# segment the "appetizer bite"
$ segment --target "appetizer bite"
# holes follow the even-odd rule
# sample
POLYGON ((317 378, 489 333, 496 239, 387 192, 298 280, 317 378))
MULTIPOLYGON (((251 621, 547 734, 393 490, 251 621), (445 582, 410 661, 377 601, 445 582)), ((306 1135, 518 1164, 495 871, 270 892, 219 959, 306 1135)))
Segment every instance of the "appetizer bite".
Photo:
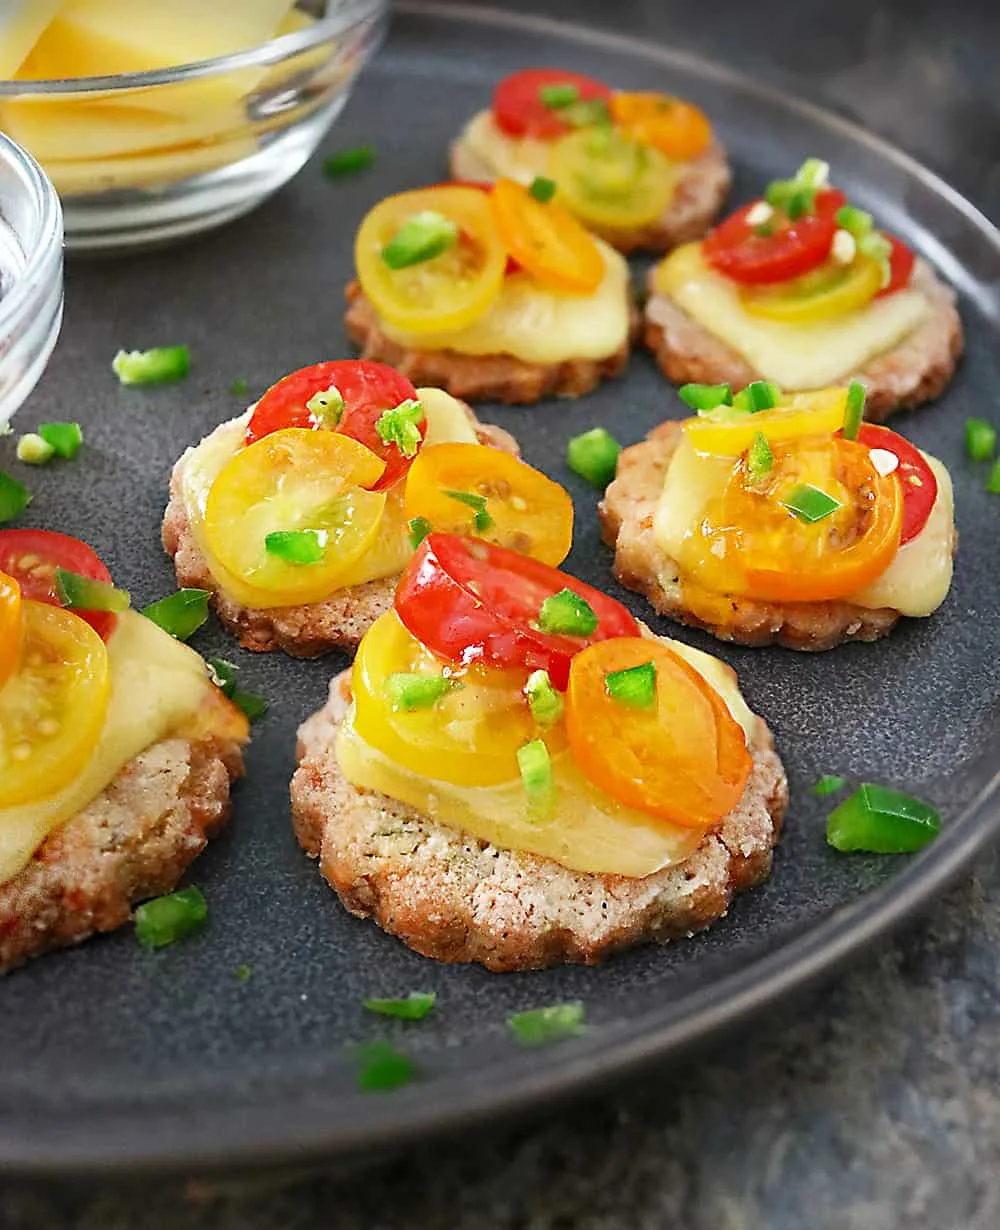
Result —
POLYGON ((390 362, 415 383, 435 385, 465 399, 529 403, 548 395, 579 396, 624 370, 637 323, 626 262, 604 242, 591 236, 553 197, 555 184, 538 178, 528 187, 504 178, 495 185, 442 185, 392 196, 378 203, 363 220, 355 241, 357 280, 347 288, 346 330, 365 357, 390 362))
POLYGON ((128 920, 132 903, 170 891, 228 816, 231 781, 242 774, 242 746, 248 739, 247 719, 216 687, 202 658, 149 619, 129 609, 129 595, 113 586, 107 569, 88 546, 72 538, 41 530, 0 530, 0 970, 7 970, 27 958, 118 927, 128 920))
POLYGON ((793 179, 771 182, 762 198, 740 208, 699 242, 679 248, 650 272, 644 337, 670 381, 743 386, 757 379, 773 381, 790 391, 805 391, 858 380, 866 387, 868 416, 876 422, 939 395, 950 380, 964 343, 953 291, 899 239, 875 229, 872 216, 848 204, 845 194, 828 185, 828 165, 810 158, 793 179))
POLYGON ((930 616, 948 595, 957 540, 951 479, 944 466, 886 427, 863 423, 864 391, 861 385, 786 395, 772 385, 758 382, 733 397, 726 386, 687 386, 681 394, 704 407, 695 418, 661 424, 642 442, 624 450, 599 510, 606 540, 615 550, 615 573, 622 584, 645 595, 657 611, 726 640, 751 645, 777 643, 798 650, 826 650, 848 640, 872 641, 886 635, 902 616, 930 616))
POLYGON ((349 911, 374 921, 419 952, 446 961, 477 961, 494 971, 538 968, 562 962, 594 963, 618 947, 690 934, 724 915, 734 893, 767 877, 787 798, 786 778, 767 727, 745 704, 731 669, 704 653, 647 632, 618 601, 543 563, 468 537, 433 533, 425 540, 403 576, 393 606, 363 639, 353 669, 333 679, 329 703, 302 726, 291 794, 295 833, 349 911))
POLYGON ((572 541, 572 499, 561 487, 519 460, 516 441, 500 428, 479 423, 469 408, 438 388, 415 388, 402 374, 381 364, 354 360, 319 363, 284 377, 241 417, 221 425, 175 466, 163 528, 163 545, 174 560, 179 584, 209 590, 218 616, 248 650, 268 651, 279 647, 295 657, 314 657, 338 647, 353 649, 372 623, 392 605, 393 589, 416 546, 431 528, 476 533, 554 564, 566 557, 572 541))
POLYGON ((591 230, 625 253, 639 248, 662 252, 703 235, 722 206, 732 178, 726 156, 702 110, 666 94, 616 91, 589 77, 556 69, 530 69, 507 76, 495 89, 492 108, 475 114, 450 148, 451 173, 456 179, 486 181, 507 177, 527 184, 536 176, 549 176, 559 185, 559 200, 591 230))

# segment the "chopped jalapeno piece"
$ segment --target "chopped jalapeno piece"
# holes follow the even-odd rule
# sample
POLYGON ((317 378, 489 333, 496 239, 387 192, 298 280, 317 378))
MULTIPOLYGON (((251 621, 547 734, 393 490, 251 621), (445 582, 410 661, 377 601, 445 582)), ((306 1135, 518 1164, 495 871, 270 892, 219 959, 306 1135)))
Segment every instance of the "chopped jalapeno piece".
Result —
POLYGON ((734 396, 732 404, 737 409, 745 410, 753 413, 774 408, 780 403, 781 395, 781 390, 776 384, 766 381, 753 381, 734 396))
POLYGON ((554 787, 554 780, 548 748, 542 739, 534 739, 522 745, 517 751, 517 762, 529 804, 529 809, 540 816, 546 816, 550 813, 555 800, 554 787))
POLYGON ((426 675, 402 672, 398 672, 387 675, 382 687, 390 701, 393 711, 398 712, 405 712, 432 707, 438 700, 457 686, 457 682, 444 676, 426 675))
POLYGON ((176 639, 185 641, 207 621, 210 591, 194 588, 184 588, 144 608, 141 613, 151 620, 176 639))
POLYGON ((690 383, 682 386, 678 389, 678 395, 689 407, 697 411, 706 411, 714 409, 719 406, 731 406, 733 402, 732 388, 727 384, 709 385, 690 383))
POLYGON ((45 423, 40 425, 38 431, 39 436, 50 446, 58 457, 69 460, 73 459, 78 452, 83 442, 82 430, 79 424, 75 422, 45 423))
POLYGON ((813 793, 819 797, 824 797, 838 792, 846 786, 848 778, 836 775, 824 774, 816 783, 813 788, 813 793))
POLYGON ((202 891, 196 887, 191 887, 145 902, 136 909, 134 919, 137 939, 145 947, 156 950, 202 930, 208 918, 208 906, 202 891))
POLYGON ((144 351, 119 351, 112 362, 113 370, 122 385, 140 385, 172 382, 185 378, 190 372, 190 354, 187 345, 154 348, 144 351))
POLYGON ((531 195, 542 204, 546 203, 552 199, 556 192, 557 188, 556 182, 550 178, 543 176, 535 176, 531 182, 528 189, 531 195))
POLYGON ((865 783, 829 815, 827 826, 827 842, 842 852, 859 851, 890 854, 915 852, 922 849, 936 837, 941 827, 940 816, 936 809, 920 800, 897 791, 870 783, 865 783))
POLYGON ((420 402, 412 399, 407 399, 394 408, 384 411, 376 422, 376 431, 380 439, 387 444, 394 444, 405 458, 414 458, 420 447, 422 439, 419 427, 424 418, 424 411, 420 402))
POLYGON ((804 484, 793 489, 781 502, 786 509, 801 520, 810 523, 815 523, 830 515, 840 507, 840 503, 827 493, 810 484, 804 484))
POLYGON ((995 427, 988 421, 981 419, 968 419, 965 425, 965 436, 966 450, 971 460, 979 462, 990 460, 993 456, 996 448, 997 433, 995 427))
POLYGON ((56 591, 62 605, 70 610, 121 612, 127 610, 130 605, 130 596, 128 592, 101 581, 85 577, 57 566, 55 570, 55 579, 56 591))
POLYGON ((398 270, 432 259, 442 254, 458 241, 459 229, 456 223, 439 212, 425 209, 409 218, 382 249, 382 261, 392 269, 398 270))
POLYGON ((434 1007, 437 998, 435 993, 411 992, 404 998, 368 998, 364 1000, 364 1007, 373 1013, 404 1020, 419 1021, 427 1017, 434 1007))
POLYGON ((331 178, 335 178, 359 172, 371 165, 375 157, 375 148, 370 145, 363 145, 358 147, 337 152, 326 157, 323 162, 322 167, 324 175, 331 178))
POLYGON ((597 616, 587 601, 570 589, 566 588, 544 599, 539 611, 538 627, 541 632, 576 636, 588 636, 596 630, 599 622, 597 616))
POLYGON ((544 105, 549 108, 558 109, 566 107, 579 101, 579 88, 575 85, 566 81, 566 83, 555 83, 544 85, 539 88, 539 96, 544 105))
POLYGON ((568 441, 567 460, 571 469, 599 489, 604 489, 615 477, 621 446, 604 427, 596 427, 568 441))
POLYGON ((539 726, 545 729, 554 725, 561 719, 564 709, 564 703, 562 697, 552 684, 548 671, 540 669, 533 672, 527 679, 524 690, 532 715, 539 726))
POLYGON ((410 1084, 416 1077, 416 1067, 411 1059, 387 1041, 373 1041, 354 1046, 353 1053, 358 1070, 357 1075, 358 1087, 365 1092, 386 1092, 410 1084))
POLYGON ((0 523, 6 522, 18 516, 28 505, 32 498, 27 488, 22 484, 4 472, 0 470, 0 523))
POLYGON ((848 389, 842 431, 844 438, 852 440, 857 440, 864 414, 866 395, 866 389, 859 381, 852 381, 848 389))
POLYGON ((761 481, 771 471, 773 464, 773 455, 765 435, 757 431, 748 450, 747 464, 751 478, 755 483, 761 481))
POLYGON ((432 527, 430 522, 426 517, 419 516, 409 520, 408 525, 409 539, 411 544, 414 549, 418 548, 423 541, 431 531, 432 527))
POLYGON ((608 696, 617 702, 636 708, 652 708, 656 701, 656 671, 654 663, 650 661, 636 666, 608 673, 605 677, 605 686, 608 696))
POLYGON ((307 566, 319 563, 325 559, 327 546, 327 532, 307 529, 296 531, 277 531, 268 534, 265 539, 265 548, 267 553, 295 565, 307 566))
POLYGON ((525 1046, 539 1045, 582 1034, 586 1030, 584 1004, 578 1000, 515 1013, 507 1018, 507 1025, 517 1042, 525 1046))

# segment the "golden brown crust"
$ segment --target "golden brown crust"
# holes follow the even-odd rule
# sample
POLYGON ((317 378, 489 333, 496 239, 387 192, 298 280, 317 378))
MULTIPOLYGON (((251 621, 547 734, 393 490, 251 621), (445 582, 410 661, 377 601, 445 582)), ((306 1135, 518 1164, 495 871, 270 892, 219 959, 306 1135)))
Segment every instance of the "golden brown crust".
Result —
MULTIPOLYGON (((730 188, 732 176, 725 151, 717 142, 713 142, 701 154, 685 163, 671 202, 660 218, 643 226, 626 229, 610 229, 592 225, 588 228, 618 250, 627 254, 637 250, 665 253, 682 244, 700 238, 706 233, 722 206, 730 188)), ((449 155, 451 176, 456 179, 491 182, 497 177, 494 168, 483 160, 459 137, 451 145, 449 155)))
MULTIPOLYGON (((866 418, 880 423, 897 411, 911 408, 939 396, 951 380, 964 346, 963 332, 952 289, 943 283, 927 263, 918 259, 910 284, 924 293, 932 305, 928 319, 892 349, 872 360, 860 371, 843 375, 842 384, 857 379, 867 387, 866 418)), ((737 352, 686 313, 673 299, 655 290, 655 271, 651 271, 643 331, 643 342, 653 352, 662 371, 672 383, 727 383, 737 389, 761 377, 737 352)))
POLYGON ((26 868, 0 888, 0 971, 6 971, 35 955, 81 942, 94 933, 112 931, 128 921, 133 903, 171 891, 187 867, 224 825, 230 811, 230 784, 244 772, 240 745, 229 740, 172 738, 159 742, 129 763, 94 801, 46 838, 26 868))
POLYGON ((676 563, 658 546, 653 534, 653 518, 670 461, 681 438, 681 423, 667 421, 650 432, 645 441, 623 450, 619 458, 617 474, 598 507, 604 539, 615 550, 614 573, 623 585, 644 595, 658 612, 685 624, 704 629, 720 639, 752 646, 775 644, 802 651, 823 651, 849 640, 872 641, 886 635, 900 618, 897 611, 885 608, 872 610, 844 601, 776 604, 726 596, 724 605, 728 608, 725 623, 717 623, 698 617, 686 607, 676 563))
MULTIPOLYGON (((486 400, 514 404, 533 403, 547 396, 578 397, 590 392, 603 380, 617 377, 625 370, 630 352, 630 339, 604 360, 573 359, 554 364, 533 363, 508 355, 465 355, 451 350, 421 351, 409 350, 386 335, 381 329, 378 314, 357 283, 353 282, 345 289, 348 302, 345 324, 348 335, 361 351, 361 357, 385 362, 395 367, 418 386, 436 386, 463 400, 474 401, 486 400)), ((638 334, 640 319, 636 308, 630 302, 630 337, 638 334)))
POLYGON ((499 849, 382 795, 353 788, 340 773, 334 750, 336 732, 349 704, 349 674, 333 680, 328 705, 304 723, 299 736, 300 763, 291 785, 293 823, 299 842, 310 856, 320 858, 320 870, 350 912, 371 919, 420 953, 446 962, 478 962, 495 972, 541 968, 560 963, 594 964, 615 950, 645 942, 664 941, 701 930, 725 914, 735 893, 767 877, 787 802, 787 783, 767 726, 759 718, 751 746, 753 769, 741 801, 685 863, 640 879, 575 872, 538 856, 499 849))
MULTIPOLYGON (((162 527, 162 542, 167 553, 173 558, 179 586, 202 588, 211 592, 211 603, 221 622, 236 636, 244 649, 263 653, 280 649, 297 658, 315 658, 336 649, 354 650, 371 624, 391 608, 398 576, 378 579, 337 591, 323 602, 306 605, 265 609, 250 608, 230 597, 218 586, 192 532, 181 490, 184 456, 175 465, 171 480, 169 500, 162 527)), ((466 408, 480 442, 519 456, 517 441, 508 433, 495 425, 483 424, 466 408)))

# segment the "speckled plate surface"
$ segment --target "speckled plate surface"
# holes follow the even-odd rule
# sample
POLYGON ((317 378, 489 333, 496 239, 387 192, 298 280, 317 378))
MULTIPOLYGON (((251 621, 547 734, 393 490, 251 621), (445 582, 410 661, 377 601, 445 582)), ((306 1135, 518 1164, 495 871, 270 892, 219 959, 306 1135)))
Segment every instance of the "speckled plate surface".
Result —
MULTIPOLYGON (((969 354, 946 398, 893 424, 951 466, 963 539, 952 593, 935 619, 905 624, 887 641, 817 656, 723 648, 690 631, 678 635, 718 653, 738 670, 749 700, 772 724, 789 771, 793 801, 770 883, 740 899, 725 921, 690 942, 633 951, 600 967, 494 977, 477 968, 438 966, 346 914, 292 838, 287 800, 296 725, 320 704, 340 657, 311 663, 242 654, 215 624, 197 634, 197 648, 239 661, 245 684, 268 695, 273 708, 257 729, 231 826, 191 870, 210 900, 211 925, 201 937, 153 955, 139 949, 130 929, 33 963, 0 983, 5 1058, 0 1071, 0 1169, 27 1172, 210 1168, 364 1155, 539 1104, 683 1050, 825 971, 924 904, 1000 829, 1000 535, 1000 504, 962 454, 963 421, 971 414, 994 415, 1000 378, 1000 238, 971 206, 914 163, 844 122, 709 65, 652 45, 484 10, 400 5, 389 40, 328 141, 332 149, 372 140, 380 156, 370 172, 334 183, 313 163, 271 204, 220 233, 178 250, 68 269, 66 326, 48 373, 16 421, 23 431, 52 418, 80 419, 88 442, 78 461, 29 475, 35 497, 24 523, 67 530, 90 540, 141 603, 172 589, 172 572, 157 543, 170 463, 185 446, 242 408, 229 386, 244 377, 256 394, 287 369, 349 352, 340 319, 355 226, 376 197, 443 177, 446 144, 461 119, 486 103, 492 81, 515 68, 550 61, 635 88, 666 88, 704 105, 734 155, 737 201, 813 153, 832 161, 840 185, 933 261, 960 288, 969 354), (931 850, 909 861, 835 855, 823 842, 824 809, 809 789, 821 772, 845 773, 910 788, 941 806, 945 829, 931 850), (400 1042, 416 1057, 422 1081, 391 1096, 358 1095, 344 1044, 380 1036, 400 1042), (590 1033, 554 1048, 522 1053, 505 1036, 509 1012, 578 996, 587 1003, 590 1033), (187 384, 143 391, 119 388, 108 367, 116 349, 188 341, 195 369, 187 384), (439 1009, 420 1026, 380 1021, 363 1013, 363 996, 437 990, 439 1009), (241 962, 253 966, 248 983, 235 977, 241 962)), ((598 422, 629 443, 679 406, 647 356, 637 354, 627 376, 579 402, 484 411, 518 435, 527 458, 569 486, 577 500, 578 539, 567 566, 593 584, 612 587, 608 553, 599 543, 594 494, 564 468, 566 439, 598 422)), ((10 440, 0 443, 0 466, 14 466, 10 440)), ((639 614, 643 603, 615 590, 639 614)))

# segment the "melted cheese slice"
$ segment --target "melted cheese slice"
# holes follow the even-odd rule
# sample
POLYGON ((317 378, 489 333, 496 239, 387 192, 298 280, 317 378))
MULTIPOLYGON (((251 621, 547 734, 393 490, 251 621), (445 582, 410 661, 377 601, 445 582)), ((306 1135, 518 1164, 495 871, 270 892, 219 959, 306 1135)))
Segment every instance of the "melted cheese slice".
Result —
MULTIPOLYGON (((336 745, 337 762, 346 779, 358 788, 374 790, 410 805, 428 817, 463 830, 497 847, 532 853, 581 872, 643 877, 683 861, 702 843, 704 829, 677 826, 620 804, 586 779, 568 751, 553 757, 552 766, 558 800, 552 816, 542 820, 530 812, 520 778, 489 787, 464 787, 425 777, 398 766, 360 737, 353 726, 353 707, 341 726, 336 745)), ((756 720, 739 691, 734 673, 721 661, 683 644, 663 638, 664 643, 696 669, 722 697, 749 741, 756 720)))
POLYGON ((515 273, 506 277, 499 295, 485 315, 468 327, 451 333, 411 335, 382 320, 379 325, 388 336, 410 350, 450 350, 469 355, 508 354, 527 362, 550 364, 576 359, 601 360, 618 351, 627 341, 629 329, 629 269, 623 257, 595 237, 605 263, 605 275, 599 287, 588 296, 547 288, 526 273, 515 273))
POLYGON ((533 138, 518 138, 505 134, 497 125, 490 110, 486 109, 476 114, 467 124, 458 138, 457 169, 462 172, 461 164, 462 152, 467 151, 493 178, 506 177, 527 185, 537 176, 547 173, 551 143, 533 138))
MULTIPOLYGON (((844 599, 870 610, 888 606, 910 617, 930 616, 945 599, 952 579, 954 536, 954 505, 952 485, 947 469, 937 459, 923 454, 938 481, 938 495, 927 523, 919 535, 899 549, 891 564, 876 582, 844 599)), ((653 532, 656 543, 674 562, 681 557, 684 540, 696 525, 710 499, 719 494, 731 471, 733 460, 696 452, 685 437, 673 456, 654 515, 653 532)), ((672 566, 669 574, 660 579, 668 586, 676 584, 676 572, 672 566)))
POLYGON ((211 686, 205 664, 200 656, 142 616, 130 610, 119 616, 118 626, 108 644, 111 678, 111 695, 101 737, 85 770, 69 785, 46 800, 0 809, 0 885, 21 872, 45 837, 95 800, 126 764, 179 727, 198 710, 211 686))
MULTIPOLYGON (((912 289, 901 290, 883 299, 877 299, 850 315, 829 321, 798 325, 755 317, 743 308, 736 285, 710 268, 703 259, 699 242, 679 247, 655 268, 654 289, 670 298, 703 327, 742 356, 755 372, 791 391, 810 390, 844 382, 870 360, 895 346, 926 319, 931 308, 924 294, 912 289)), ((648 317, 655 323, 660 323, 655 294, 647 306, 648 317)))
MULTIPOLYGON (((220 472, 244 445, 246 427, 253 408, 245 414, 219 428, 186 454, 182 470, 181 491, 192 533, 217 583, 233 599, 253 609, 267 609, 282 605, 270 594, 247 584, 224 567, 211 550, 204 527, 204 513, 209 492, 220 472)), ((403 484, 398 484, 388 495, 377 538, 372 548, 342 578, 340 587, 345 588, 401 573, 412 553, 403 506, 403 484)), ((425 388, 416 390, 427 420, 424 447, 447 442, 477 443, 477 436, 462 403, 440 389, 425 388)))

